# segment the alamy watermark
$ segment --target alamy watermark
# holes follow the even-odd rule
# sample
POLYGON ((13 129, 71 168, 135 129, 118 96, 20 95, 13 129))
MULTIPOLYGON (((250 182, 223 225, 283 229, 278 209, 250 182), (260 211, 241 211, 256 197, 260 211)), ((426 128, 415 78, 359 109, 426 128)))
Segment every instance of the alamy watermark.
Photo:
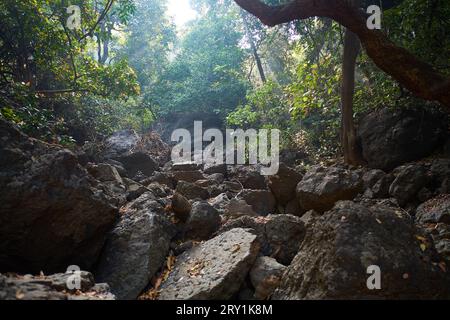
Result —
POLYGON ((72 265, 67 268, 66 274, 70 274, 66 281, 66 285, 68 290, 81 290, 81 270, 79 266, 75 265, 72 265))
POLYGON ((186 129, 176 129, 171 136, 171 141, 179 143, 172 150, 171 154, 173 163, 177 164, 193 162, 199 164, 219 165, 225 163, 231 165, 242 165, 247 164, 252 165, 261 164, 260 174, 265 176, 277 174, 279 168, 280 134, 280 130, 276 129, 262 129, 258 131, 254 129, 249 129, 245 131, 241 129, 226 129, 224 136, 221 130, 217 129, 209 129, 203 132, 203 123, 200 121, 194 121, 194 135, 193 139, 190 131, 186 129), (203 148, 205 142, 210 144, 203 148))

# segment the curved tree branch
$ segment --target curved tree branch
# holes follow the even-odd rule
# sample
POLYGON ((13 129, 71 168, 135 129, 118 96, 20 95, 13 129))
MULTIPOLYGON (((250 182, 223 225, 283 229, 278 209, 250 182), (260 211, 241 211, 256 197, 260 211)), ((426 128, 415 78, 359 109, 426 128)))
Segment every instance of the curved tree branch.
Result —
POLYGON ((361 10, 352 6, 350 1, 342 0, 294 0, 284 5, 270 6, 259 0, 233 0, 242 8, 259 18, 261 22, 269 26, 273 26, 299 19, 304 19, 312 17, 326 17, 332 19, 350 30, 358 36, 368 55, 378 67, 391 76, 403 86, 417 96, 426 100, 438 101, 450 111, 450 80, 438 72, 430 65, 418 59, 406 50, 397 46, 392 42, 379 30, 369 30, 366 25, 367 15, 361 10))

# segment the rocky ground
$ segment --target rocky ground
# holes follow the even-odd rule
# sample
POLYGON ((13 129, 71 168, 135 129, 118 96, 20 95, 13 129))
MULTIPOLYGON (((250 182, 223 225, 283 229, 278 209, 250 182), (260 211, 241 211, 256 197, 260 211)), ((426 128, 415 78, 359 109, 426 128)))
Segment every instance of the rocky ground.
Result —
POLYGON ((154 133, 139 137, 134 131, 121 131, 109 138, 101 148, 89 144, 76 153, 29 138, 10 125, 0 120, 0 273, 0 299, 316 299, 450 299, 450 275, 447 269, 450 265, 450 158, 444 154, 419 160, 431 153, 429 143, 444 145, 439 137, 448 137, 448 132, 428 127, 420 134, 431 139, 415 139, 415 154, 393 147, 408 134, 417 134, 416 126, 402 125, 400 120, 383 121, 388 115, 379 114, 379 123, 388 123, 398 135, 382 135, 383 130, 375 126, 379 139, 363 127, 360 134, 365 156, 371 168, 349 167, 337 161, 326 165, 295 166, 292 161, 281 164, 279 174, 269 177, 260 176, 258 166, 199 165, 192 163, 174 164, 169 161, 170 148, 154 133), (67 266, 81 266, 81 288, 75 291, 66 289, 67 266), (367 267, 378 265, 381 271, 381 290, 368 290, 366 283, 368 276, 367 267))

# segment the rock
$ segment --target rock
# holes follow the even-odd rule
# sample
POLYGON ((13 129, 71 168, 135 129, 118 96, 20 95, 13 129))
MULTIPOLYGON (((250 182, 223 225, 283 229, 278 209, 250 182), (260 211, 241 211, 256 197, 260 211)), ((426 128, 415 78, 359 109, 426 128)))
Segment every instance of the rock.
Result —
POLYGON ((426 229, 433 239, 434 247, 439 255, 442 262, 446 262, 446 266, 449 266, 450 262, 450 224, 439 223, 435 225, 432 225, 426 229))
POLYGON ((306 230, 303 222, 300 217, 289 215, 271 215, 269 218, 265 226, 265 230, 266 238, 270 248, 270 256, 274 258, 279 262, 285 265, 289 265, 297 253, 302 242, 305 236, 306 230))
POLYGON ((173 189, 175 185, 175 183, 173 179, 171 174, 164 172, 156 172, 145 182, 148 182, 144 184, 153 183, 157 183, 168 186, 169 188, 173 189))
POLYGON ((192 206, 192 209, 185 227, 185 236, 190 239, 197 240, 205 240, 209 239, 211 235, 219 229, 221 222, 221 218, 219 212, 206 201, 195 202, 192 206))
POLYGON ((68 288, 67 283, 74 284, 72 280, 75 275, 70 273, 55 274, 48 276, 33 276, 29 275, 21 276, 5 276, 0 274, 0 300, 91 300, 114 300, 116 297, 109 292, 109 287, 105 284, 95 284, 93 274, 81 270, 78 276, 80 286, 78 290, 68 288))
POLYGON ((371 192, 371 197, 376 198, 385 198, 389 197, 389 190, 392 183, 395 179, 395 176, 392 174, 388 174, 384 176, 372 186, 370 190, 371 192))
POLYGON ((223 184, 225 190, 234 193, 238 193, 243 190, 243 186, 238 182, 230 181, 224 181, 223 184))
POLYGON ((316 218, 320 216, 320 214, 319 214, 313 210, 311 210, 307 212, 299 219, 304 223, 305 227, 308 227, 313 224, 313 223, 316 218))
POLYGON ((366 159, 370 167, 389 171, 398 166, 407 162, 417 160, 427 156, 442 144, 448 133, 448 117, 444 114, 426 108, 414 109, 396 109, 394 110, 385 108, 380 111, 374 111, 363 118, 360 122, 358 133, 362 148, 364 158, 366 159))
POLYGON ((121 177, 125 177, 127 173, 126 172, 125 167, 124 169, 123 164, 117 161, 112 159, 109 159, 105 161, 105 163, 110 165, 114 167, 117 171, 121 177))
POLYGON ((192 249, 193 245, 194 247, 194 242, 191 240, 178 244, 174 243, 171 244, 171 248, 175 256, 179 256, 180 255, 186 251, 192 249))
MULTIPOLYGON (((158 167, 162 165, 169 160, 170 154, 170 147, 162 141, 159 135, 154 132, 151 132, 141 136, 137 134, 134 130, 123 130, 114 133, 113 135, 106 140, 105 149, 102 155, 104 159, 111 159, 120 161, 121 158, 127 157, 135 153, 147 155, 150 158, 156 163, 158 167)), ((143 163, 143 169, 147 170, 148 166, 143 163)), ((135 174, 129 173, 129 177, 133 178, 135 174)), ((136 158, 144 159, 143 155, 136 158)), ((150 174, 140 170, 145 174, 149 176, 150 174)), ((132 161, 133 159, 128 160, 132 161)))
POLYGON ((123 185, 124 184, 122 179, 119 173, 115 167, 108 164, 98 164, 98 165, 90 163, 91 164, 88 164, 86 168, 90 174, 98 180, 104 182, 115 182, 115 183, 123 185))
POLYGON ((266 190, 252 190, 244 189, 240 195, 240 197, 246 201, 258 215, 266 215, 274 213, 276 206, 276 202, 275 198, 271 192, 266 190))
POLYGON ((371 188, 386 175, 384 171, 377 169, 372 169, 364 173, 363 177, 362 177, 365 190, 366 189, 371 188))
POLYGON ((279 170, 277 174, 269 177, 268 180, 268 185, 270 189, 274 195, 278 203, 284 206, 287 205, 290 200, 295 199, 296 193, 296 187, 302 179, 302 175, 295 170, 290 168, 283 164, 280 164, 279 170))
POLYGON ((230 200, 227 194, 226 193, 222 193, 217 196, 209 201, 210 204, 217 210, 222 214, 224 213, 226 208, 229 203, 230 200))
POLYGON ((447 276, 440 268, 434 265, 432 259, 433 249, 426 246, 424 251, 419 237, 422 233, 408 217, 393 209, 379 205, 370 208, 348 201, 340 201, 333 209, 315 220, 313 227, 309 228, 298 253, 284 274, 281 283, 272 298, 276 300, 321 299, 435 299, 448 297, 449 289, 447 276), (373 265, 379 266, 381 271, 381 290, 369 290, 366 284, 370 276, 367 272, 367 268, 373 265))
POLYGON ((126 206, 123 210, 120 221, 112 231, 107 241, 98 265, 96 276, 101 281, 109 284, 113 293, 120 299, 136 299, 141 292, 148 284, 157 271, 164 265, 168 254, 171 240, 175 232, 162 207, 156 200, 155 196, 148 192, 126 206))
POLYGON ((425 186, 428 180, 426 171, 424 167, 420 165, 411 164, 413 165, 407 165, 400 167, 395 170, 396 177, 389 189, 389 193, 392 197, 396 198, 401 206, 405 205, 416 196, 419 191, 425 186))
POLYGON ((450 159, 436 159, 431 163, 430 172, 432 179, 432 183, 436 188, 437 193, 450 193, 450 159))
POLYGON ((188 162, 184 163, 176 163, 171 165, 170 170, 174 172, 181 171, 196 171, 201 170, 201 165, 194 162, 188 162))
POLYGON ((286 267, 278 263, 275 259, 268 257, 259 257, 256 261, 250 272, 250 277, 252 285, 255 289, 255 293, 254 297, 259 300, 265 300, 269 298, 280 283, 282 275, 286 268, 286 267))
POLYGON ((208 179, 206 180, 214 182, 218 184, 222 184, 224 182, 225 178, 223 174, 221 173, 213 173, 215 174, 211 174, 205 177, 208 179))
POLYGON ((305 234, 305 228, 303 223, 299 217, 288 215, 270 215, 266 217, 256 217, 244 216, 229 221, 222 226, 218 232, 218 234, 237 228, 253 229, 261 245, 261 253, 266 256, 270 256, 274 258, 282 264, 289 265, 292 260, 297 253, 305 234))
POLYGON ((133 153, 127 154, 119 157, 118 160, 122 163, 127 172, 128 176, 133 178, 140 172, 147 176, 151 176, 158 168, 158 164, 147 154, 143 152, 135 152, 133 153))
POLYGON ((288 202, 284 211, 285 214, 287 214, 302 217, 305 212, 305 210, 301 207, 300 206, 299 201, 295 198, 288 202))
POLYGON ((232 298, 239 290, 247 274, 254 262, 259 252, 259 245, 256 239, 256 236, 243 229, 233 229, 218 236, 184 253, 178 257, 174 270, 169 276, 168 280, 162 284, 159 300, 227 300, 232 298))
POLYGON ((183 181, 179 181, 176 188, 176 192, 180 193, 181 194, 190 200, 195 199, 207 200, 210 196, 208 190, 204 188, 198 186, 192 183, 187 182, 183 181))
POLYGON ((240 182, 241 185, 246 189, 259 190, 263 190, 267 189, 266 181, 265 177, 260 174, 260 168, 257 166, 251 166, 237 165, 235 166, 228 166, 228 176, 230 180, 234 179, 240 182))
POLYGON ((214 174, 219 174, 226 175, 227 173, 227 165, 225 164, 205 164, 204 169, 204 173, 209 175, 214 174))
POLYGON ((124 130, 116 132, 107 139, 105 145, 106 145, 105 149, 105 158, 109 159, 113 159, 118 157, 128 152, 136 146, 141 139, 139 135, 133 130, 124 130))
POLYGON ((188 182, 193 183, 199 180, 203 180, 206 178, 205 177, 202 172, 198 171, 174 171, 172 174, 173 179, 177 182, 180 181, 184 181, 188 182))
POLYGON ((174 212, 177 219, 183 222, 187 221, 190 212, 192 207, 189 201, 182 195, 178 193, 175 193, 172 198, 172 209, 174 212))
POLYGON ((166 186, 158 183, 150 183, 147 187, 148 190, 157 197, 160 198, 165 198, 169 196, 172 192, 172 190, 166 186))
POLYGON ((143 185, 132 180, 127 178, 124 178, 125 184, 126 184, 127 200, 128 201, 130 202, 138 198, 143 194, 149 191, 149 189, 144 186, 143 185))
POLYGON ((342 200, 352 200, 358 193, 362 191, 362 180, 360 176, 357 172, 337 167, 330 167, 314 166, 306 174, 298 185, 296 190, 298 199, 301 207, 307 211, 312 210, 322 213, 332 208, 337 201, 342 200))
POLYGON ((65 271, 69 265, 77 265, 88 271, 96 261, 103 245, 107 231, 111 229, 118 215, 118 209, 110 204, 110 200, 101 189, 101 185, 79 164, 75 155, 71 152, 55 145, 50 145, 26 136, 10 124, 0 119, 0 184, 2 188, 0 195, 0 271, 9 271, 38 273, 43 269, 46 273, 65 271))
POLYGON ((248 203, 244 200, 240 200, 235 198, 232 198, 225 207, 224 214, 229 217, 238 217, 246 215, 251 216, 256 216, 257 214, 253 209, 251 205, 247 204, 248 203))
POLYGON ((420 223, 441 223, 450 224, 450 194, 444 194, 446 195, 441 195, 422 204, 417 208, 416 215, 416 220, 420 223))

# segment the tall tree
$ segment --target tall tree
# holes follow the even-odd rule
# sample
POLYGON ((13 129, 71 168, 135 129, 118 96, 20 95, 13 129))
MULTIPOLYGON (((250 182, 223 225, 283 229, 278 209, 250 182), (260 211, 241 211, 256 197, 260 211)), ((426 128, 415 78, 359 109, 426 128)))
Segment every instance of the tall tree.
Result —
POLYGON ((239 6, 258 17, 263 23, 269 26, 273 26, 299 19, 305 19, 311 17, 326 17, 334 20, 356 34, 359 38, 368 55, 378 67, 390 75, 407 89, 417 96, 426 100, 438 101, 450 111, 450 80, 435 70, 428 64, 420 60, 406 50, 397 46, 386 37, 382 31, 367 29, 367 14, 358 7, 354 7, 350 1, 342 0, 294 0, 284 4, 271 6, 259 0, 234 0, 239 6))

